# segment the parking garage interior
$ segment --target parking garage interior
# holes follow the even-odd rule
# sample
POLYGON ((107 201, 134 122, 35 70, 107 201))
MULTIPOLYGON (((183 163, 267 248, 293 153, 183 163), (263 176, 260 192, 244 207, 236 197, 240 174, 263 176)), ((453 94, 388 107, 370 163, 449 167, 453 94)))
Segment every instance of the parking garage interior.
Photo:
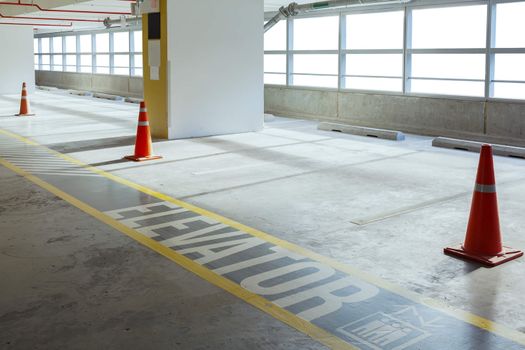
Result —
POLYGON ((292 3, 284 0, 3 0, 0 7, 0 349, 382 349, 525 350, 524 208, 525 188, 525 0, 304 0, 292 3))

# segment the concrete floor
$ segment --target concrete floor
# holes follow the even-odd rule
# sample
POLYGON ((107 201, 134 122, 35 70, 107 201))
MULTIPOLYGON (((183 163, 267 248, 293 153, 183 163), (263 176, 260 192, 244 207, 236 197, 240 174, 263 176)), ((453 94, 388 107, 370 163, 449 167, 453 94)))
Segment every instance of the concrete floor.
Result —
MULTIPOLYGON (((69 96, 59 93, 39 92, 31 98, 38 117, 29 119, 9 117, 17 111, 18 96, 0 96, 0 127, 30 138, 42 144, 119 176, 215 212, 384 279, 407 289, 441 301, 454 308, 465 310, 525 333, 525 302, 521 296, 525 287, 524 258, 491 270, 445 256, 441 250, 446 246, 461 242, 464 235, 478 158, 477 154, 432 148, 430 138, 409 135, 405 142, 378 140, 318 131, 314 122, 280 118, 268 124, 263 132, 155 143, 155 152, 164 156, 163 161, 136 164, 120 161, 121 157, 131 152, 138 106, 69 96)), ((212 309, 218 313, 200 313, 182 321, 180 333, 206 331, 210 339, 177 338, 190 343, 185 348, 223 348, 228 340, 227 348, 279 348, 317 348, 321 346, 250 307, 136 245, 126 238, 65 204, 4 170, 2 174, 2 233, 2 259, 8 259, 7 255, 34 257, 57 254, 56 248, 63 254, 54 266, 42 266, 33 258, 21 264, 12 257, 0 267, 14 287, 6 291, 8 304, 0 305, 0 327, 8 327, 10 334, 20 334, 19 329, 36 327, 40 318, 53 314, 54 301, 90 315, 52 321, 46 331, 34 333, 49 341, 58 329, 79 320, 88 324, 101 318, 97 307, 108 321, 107 333, 118 345, 139 344, 146 332, 159 331, 158 348, 179 341, 167 335, 170 315, 150 313, 151 329, 141 329, 136 336, 114 336, 124 328, 136 329, 152 310, 167 310, 161 306, 173 294, 157 295, 157 290, 181 290, 180 279, 185 280, 180 298, 214 296, 205 310, 212 309), (135 293, 145 295, 138 314, 129 313, 130 326, 119 320, 137 301, 118 298, 135 293), (112 286, 115 297, 95 307, 86 302, 100 303, 106 285, 118 277, 118 284, 112 286), (74 295, 69 295, 71 276, 85 275, 84 285, 76 286, 74 295), (26 268, 28 276, 40 276, 31 286, 13 266, 26 268), (41 310, 29 326, 24 315, 32 314, 33 310, 41 310), (244 335, 234 334, 240 326, 246 326, 244 335), (87 286, 94 288, 87 296, 81 293, 87 286), (156 291, 148 290, 148 284, 159 285, 156 291), (38 309, 39 300, 46 300, 45 307, 38 309), (39 215, 46 220, 25 220, 39 215), (75 265, 70 255, 79 255, 75 265), (128 290, 131 281, 138 286, 128 290), (69 232, 73 222, 76 232, 69 232), (192 295, 198 289, 203 295, 192 295), (21 302, 25 307, 12 307, 21 302)), ((505 243, 517 248, 525 248, 523 205, 521 200, 525 195, 524 160, 496 157, 500 217, 505 243)), ((71 332, 69 342, 86 341, 95 331, 85 336, 71 332)), ((189 313, 172 300, 170 306, 179 312, 189 313)))
POLYGON ((0 293, 0 349, 266 349, 325 349, 325 347, 192 274, 28 181, 1 166, 0 225, 2 234, 0 244, 0 269, 2 277, 2 289, 0 293))

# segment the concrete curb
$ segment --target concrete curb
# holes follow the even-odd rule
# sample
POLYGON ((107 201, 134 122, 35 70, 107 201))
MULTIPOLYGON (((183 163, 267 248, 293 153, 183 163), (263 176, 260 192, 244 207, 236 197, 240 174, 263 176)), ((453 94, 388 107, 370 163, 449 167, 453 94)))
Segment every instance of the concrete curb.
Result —
MULTIPOLYGON (((479 153, 482 145, 484 144, 483 142, 469 141, 442 137, 438 137, 433 140, 432 145, 434 147, 453 149, 479 153)), ((510 157, 521 158, 525 159, 525 148, 503 145, 493 145, 493 151, 494 155, 510 157)))
POLYGON ((70 90, 68 90, 68 93, 72 95, 80 96, 93 97, 93 93, 88 91, 70 90))
POLYGON ((93 97, 97 98, 110 100, 123 102, 125 99, 124 97, 120 96, 113 95, 101 93, 96 93, 92 95, 94 96, 93 97))
POLYGON ((36 86, 37 89, 45 91, 55 91, 59 90, 59 89, 55 87, 45 86, 36 86))
POLYGON ((321 122, 318 127, 319 130, 328 131, 332 131, 361 136, 373 137, 378 138, 399 141, 405 140, 405 136, 402 132, 389 130, 372 128, 340 124, 335 123, 321 122))
POLYGON ((143 100, 144 99, 130 97, 126 97, 125 100, 125 102, 137 104, 140 104, 143 100))

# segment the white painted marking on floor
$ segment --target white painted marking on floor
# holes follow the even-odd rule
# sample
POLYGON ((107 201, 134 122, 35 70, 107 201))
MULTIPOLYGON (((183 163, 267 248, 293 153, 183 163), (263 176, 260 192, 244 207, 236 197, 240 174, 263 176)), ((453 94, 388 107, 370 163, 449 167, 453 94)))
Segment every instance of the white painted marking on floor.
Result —
POLYGON ((290 252, 280 247, 276 246, 271 248, 270 247, 271 253, 263 256, 246 260, 236 263, 219 268, 218 268, 213 271, 218 274, 223 275, 241 270, 266 263, 272 262, 284 258, 289 258, 293 260, 300 260, 304 258, 300 255, 290 252))
POLYGON ((138 222, 146 220, 158 218, 182 213, 187 212, 187 210, 182 208, 177 208, 179 209, 175 209, 167 211, 135 217, 121 220, 121 223, 131 228, 137 228, 143 226, 138 222))
POLYGON ((316 262, 299 262, 252 276, 242 281, 241 285, 246 289, 260 295, 274 295, 289 292, 295 289, 317 282, 334 275, 336 271, 330 267, 316 262), (294 278, 285 282, 267 287, 262 286, 264 283, 295 272, 299 272, 308 269, 314 269, 317 271, 298 278, 294 278))
POLYGON ((297 314, 300 317, 309 321, 325 316, 342 308, 344 303, 358 303, 375 297, 379 292, 379 288, 363 281, 348 276, 338 280, 276 300, 274 303, 282 307, 289 307, 312 299, 319 298, 323 300, 323 304, 319 305, 297 314), (333 294, 345 288, 357 289, 358 291, 346 296, 340 296, 333 294))
POLYGON ((195 213, 193 217, 138 228, 141 221, 184 212, 194 212, 179 208, 152 214, 152 208, 162 206, 171 207, 169 201, 147 205, 105 212, 127 226, 133 228, 149 237, 160 236, 154 230, 171 227, 176 230, 187 230, 189 222, 200 223, 200 229, 159 242, 183 255, 198 255, 192 259, 202 266, 235 256, 247 256, 245 260, 218 268, 214 272, 221 275, 246 269, 247 274, 239 284, 244 288, 258 295, 267 296, 292 293, 273 302, 284 308, 303 303, 303 310, 296 315, 308 321, 325 316, 342 308, 345 304, 361 302, 374 297, 379 293, 379 289, 372 284, 347 276, 340 276, 335 280, 319 285, 324 279, 333 278, 338 274, 335 269, 325 264, 309 260, 303 256, 277 246, 269 247, 269 254, 254 258, 249 256, 248 250, 270 244, 268 242, 233 228, 228 232, 218 232, 229 227, 210 218, 195 213), (267 267, 271 269, 260 271, 257 266, 271 262, 275 262, 267 267), (142 215, 125 218, 124 213, 131 213, 138 210, 142 215), (347 288, 353 290, 350 295, 340 296, 340 291, 347 288), (322 302, 304 303, 314 299, 322 302), (202 229, 202 224, 209 226, 202 229), (307 289, 297 292, 300 288, 307 289), (277 263, 280 259, 284 261, 277 263))
POLYGON ((105 212, 105 214, 111 217, 111 218, 119 220, 124 218, 123 214, 127 212, 138 211, 144 214, 153 213, 151 209, 163 206, 172 209, 182 209, 174 204, 169 202, 159 202, 151 204, 132 207, 114 210, 105 212))
MULTIPOLYGON (((197 231, 172 238, 158 242, 167 247, 171 247, 184 244, 188 244, 187 242, 193 239, 194 242, 200 242, 205 241, 210 239, 209 237, 205 237, 200 239, 202 240, 193 238, 203 235, 217 231, 229 226, 222 224, 216 224, 197 231)), ((158 225, 151 226, 137 230, 140 232, 146 231, 147 232, 158 229, 172 227, 170 223, 167 223, 158 225)), ((217 235, 213 236, 217 238, 217 235)))
POLYGON ((205 175, 214 174, 222 172, 234 171, 239 170, 251 168, 260 167, 264 165, 262 164, 257 164, 253 165, 247 165, 241 166, 229 167, 211 170, 198 172, 194 172, 191 174, 198 176, 205 175))

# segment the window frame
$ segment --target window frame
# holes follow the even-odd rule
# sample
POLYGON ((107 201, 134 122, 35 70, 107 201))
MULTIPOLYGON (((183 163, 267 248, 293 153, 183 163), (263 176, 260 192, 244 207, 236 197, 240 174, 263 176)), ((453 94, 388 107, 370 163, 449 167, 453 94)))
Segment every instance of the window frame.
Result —
POLYGON ((382 9, 378 8, 373 10, 365 11, 345 11, 341 13, 340 24, 341 22, 340 33, 340 78, 339 89, 345 91, 352 91, 357 92, 364 91, 385 94, 405 93, 404 79, 406 43, 405 26, 406 18, 403 22, 403 43, 401 48, 395 49, 349 49, 346 47, 347 41, 347 15, 359 14, 380 13, 405 11, 406 15, 406 8, 401 10, 398 6, 397 8, 382 9), (347 59, 348 55, 359 55, 361 54, 374 55, 390 54, 403 55, 402 59, 401 76, 378 75, 362 74, 349 74, 347 68, 347 59), (381 90, 371 90, 352 88, 346 87, 347 78, 364 78, 387 79, 400 79, 402 85, 401 87, 401 91, 381 90))
POLYGON ((135 66, 135 56, 142 55, 144 50, 140 51, 135 50, 135 42, 134 38, 137 33, 142 33, 142 28, 134 26, 123 29, 119 28, 107 30, 85 31, 81 31, 74 33, 55 33, 34 35, 34 40, 37 40, 38 51, 33 54, 38 57, 38 63, 34 63, 35 70, 43 70, 42 56, 48 56, 50 61, 49 66, 49 70, 53 70, 53 38, 61 37, 62 43, 62 67, 61 71, 69 73, 89 74, 110 75, 115 75, 133 77, 141 77, 143 72, 143 67, 139 65, 135 66), (129 43, 129 52, 114 52, 114 33, 127 32, 129 43), (109 34, 109 52, 96 52, 96 34, 109 34), (129 67, 115 67, 115 55, 129 55, 129 67), (91 47, 91 51, 87 52, 81 51, 80 36, 89 35, 91 47), (66 37, 75 37, 76 49, 75 53, 68 53, 66 49, 66 37), (97 67, 97 55, 109 55, 109 66, 97 67), (42 53, 42 38, 49 40, 49 53, 42 53), (81 57, 91 56, 91 65, 82 65, 81 57), (75 56, 76 63, 74 66, 66 64, 68 56, 75 56), (115 69, 127 68, 128 74, 115 74, 115 69), (103 68, 108 70, 108 73, 101 73, 97 72, 97 68, 103 68), (90 68, 91 72, 82 72, 86 67, 90 68))
POLYGON ((498 1, 490 1, 489 6, 488 4, 491 17, 488 26, 491 32, 487 37, 487 48, 488 46, 487 62, 491 65, 487 71, 487 93, 492 99, 505 101, 509 100, 513 102, 525 101, 525 97, 522 99, 504 98, 494 97, 495 93, 495 85, 498 83, 505 83, 518 84, 525 87, 525 80, 499 80, 495 78, 496 56, 499 54, 525 54, 525 47, 507 48, 500 48, 496 47, 496 41, 497 19, 496 15, 497 11, 497 5, 511 3, 525 3, 523 0, 500 0, 498 1))
MULTIPOLYGON (((279 54, 287 56, 286 85, 264 84, 269 86, 328 91, 353 92, 388 95, 411 96, 468 100, 484 100, 507 101, 515 103, 525 102, 525 98, 522 100, 518 99, 494 97, 494 86, 498 83, 516 83, 525 85, 525 81, 511 80, 495 80, 495 60, 497 54, 525 54, 525 48, 495 48, 496 30, 496 8, 498 4, 506 3, 525 2, 524 0, 447 0, 443 1, 433 0, 417 0, 407 4, 395 4, 379 5, 368 8, 358 7, 341 10, 329 10, 314 14, 302 15, 282 20, 287 22, 287 45, 286 50, 272 51, 274 50, 264 51, 265 55, 279 54), (484 48, 415 49, 411 48, 412 36, 412 11, 420 9, 446 8, 482 5, 487 7, 486 30, 486 43, 484 48), (431 80, 439 81, 456 80, 465 82, 472 81, 483 83, 484 91, 483 96, 448 95, 436 93, 417 93, 412 91, 412 81, 416 79, 427 79, 423 77, 412 77, 412 56, 416 54, 480 54, 485 56, 485 65, 484 78, 476 79, 464 79, 432 78, 431 80), (397 49, 350 50, 346 48, 346 16, 352 14, 382 12, 389 12, 392 11, 404 11, 403 36, 403 48, 397 49), (381 76, 377 75, 371 76, 365 75, 364 78, 402 78, 402 91, 389 91, 346 88, 346 79, 354 75, 347 74, 346 63, 347 54, 361 54, 403 54, 402 77, 381 76), (294 19, 339 15, 339 50, 321 51, 299 51, 293 49, 294 19), (310 86, 298 86, 293 84, 293 57, 294 53, 334 53, 339 55, 338 84, 337 88, 329 88, 310 86)), ((284 74, 264 71, 264 74, 284 74)))

